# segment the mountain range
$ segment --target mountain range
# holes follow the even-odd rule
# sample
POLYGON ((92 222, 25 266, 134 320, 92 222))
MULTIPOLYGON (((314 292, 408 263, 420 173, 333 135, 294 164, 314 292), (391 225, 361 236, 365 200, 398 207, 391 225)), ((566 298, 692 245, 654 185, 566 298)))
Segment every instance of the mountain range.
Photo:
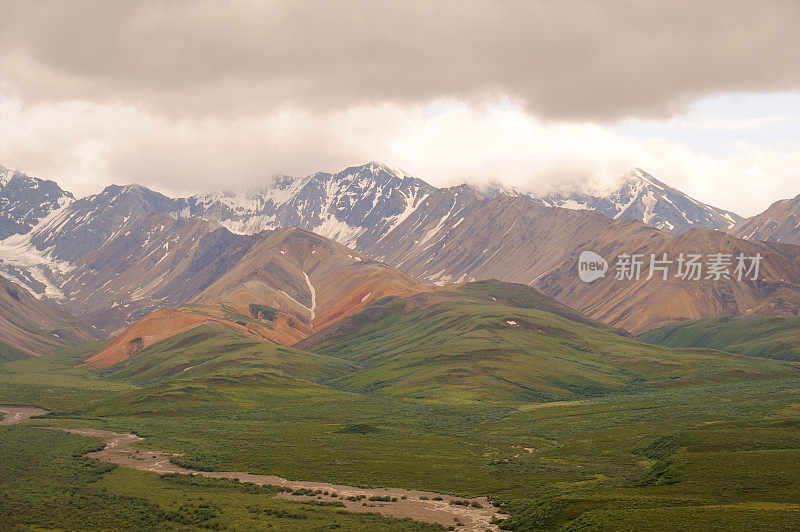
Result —
POLYGON ((747 315, 768 313, 796 315, 800 306, 800 247, 763 242, 741 240, 723 232, 693 230, 680 235, 673 235, 634 221, 610 219, 593 211, 557 209, 541 206, 527 199, 498 196, 467 216, 454 227, 447 227, 422 243, 415 234, 403 241, 390 236, 384 246, 371 253, 417 278, 441 284, 486 279, 496 279, 533 286, 561 302, 603 322, 640 333, 677 319, 690 319, 729 313, 747 315), (762 257, 758 282, 740 282, 734 278, 685 280, 676 276, 676 266, 665 280, 660 275, 649 280, 650 264, 643 265, 640 280, 616 279, 614 271, 592 283, 581 282, 576 273, 579 255, 588 249, 604 257, 614 268, 613 259, 623 255, 640 255, 647 261, 651 255, 676 260, 681 253, 707 256, 717 253, 762 257))
POLYGON ((700 202, 658 180, 640 169, 635 169, 625 176, 619 188, 604 196, 575 193, 538 195, 503 186, 478 187, 462 185, 439 189, 400 170, 375 162, 366 165, 348 168, 335 174, 315 173, 304 178, 278 177, 266 188, 258 192, 236 194, 222 193, 191 197, 186 200, 191 215, 215 220, 237 233, 251 233, 280 226, 300 226, 361 249, 367 248, 380 238, 403 225, 410 216, 419 211, 417 218, 430 219, 445 217, 445 223, 473 204, 488 201, 499 195, 529 198, 546 206, 597 211, 612 219, 635 220, 669 232, 681 233, 691 228, 704 229, 726 229, 743 220, 741 216, 700 202), (446 213, 442 209, 442 204, 447 205, 446 213))
MULTIPOLYGON (((118 360, 197 323, 213 323, 259 339, 290 345, 387 295, 402 297, 430 289, 430 285, 493 279, 532 286, 563 303, 609 325, 640 333, 679 320, 721 315, 796 315, 800 309, 800 247, 774 242, 744 240, 712 229, 764 225, 758 217, 746 221, 733 214, 698 202, 640 170, 632 171, 618 190, 604 198, 573 195, 538 197, 500 188, 489 190, 463 185, 440 189, 398 170, 375 162, 334 173, 315 173, 304 178, 280 177, 258 192, 172 198, 138 185, 106 187, 101 193, 76 200, 53 184, 6 171, 2 196, 14 199, 15 209, 3 210, 11 234, 0 242, 0 272, 26 290, 108 334, 129 330, 97 360, 118 360), (579 254, 590 249, 611 262, 619 255, 740 254, 763 257, 759 278, 751 281, 662 279, 619 280, 610 274, 593 283, 582 283, 575 272, 579 254)), ((798 204, 788 202, 782 212, 787 221, 798 204)), ((779 239, 792 238, 791 222, 786 222, 779 239)))

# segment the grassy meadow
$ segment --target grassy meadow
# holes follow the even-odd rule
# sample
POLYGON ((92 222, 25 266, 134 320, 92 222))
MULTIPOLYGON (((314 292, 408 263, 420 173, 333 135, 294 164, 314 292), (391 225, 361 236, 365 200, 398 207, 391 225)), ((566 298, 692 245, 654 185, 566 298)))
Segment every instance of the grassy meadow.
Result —
POLYGON ((655 344, 672 347, 712 348, 745 355, 800 362, 800 317, 744 317, 722 316, 720 317, 682 321, 641 335, 642 340, 655 344))

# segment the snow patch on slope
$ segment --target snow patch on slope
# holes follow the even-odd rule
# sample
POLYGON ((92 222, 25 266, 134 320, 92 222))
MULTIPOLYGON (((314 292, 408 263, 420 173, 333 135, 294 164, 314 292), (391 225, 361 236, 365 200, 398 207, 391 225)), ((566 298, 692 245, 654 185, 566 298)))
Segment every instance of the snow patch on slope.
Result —
POLYGON ((343 244, 349 247, 353 247, 358 237, 366 231, 366 227, 355 227, 351 226, 344 221, 340 221, 336 219, 331 215, 327 215, 321 224, 311 229, 315 233, 343 244))
POLYGON ((653 214, 653 210, 655 206, 658 201, 653 191, 649 191, 644 195, 642 197, 642 201, 645 206, 645 209, 643 215, 643 223, 650 224, 654 216, 653 214))
POLYGON ((52 248, 40 251, 30 242, 29 235, 13 235, 0 241, 0 268, 17 283, 21 285, 39 299, 44 296, 56 299, 64 299, 64 294, 57 285, 59 279, 72 270, 74 266, 64 261, 52 258, 52 248), (24 278, 13 273, 20 270, 26 272, 32 280, 44 286, 43 290, 24 278))
POLYGON ((428 197, 428 193, 423 194, 420 198, 419 193, 419 187, 414 187, 407 196, 403 191, 399 190, 398 191, 403 197, 405 201, 405 207, 403 211, 389 220, 391 224, 384 234, 384 237, 390 233, 411 216, 428 197))
POLYGON ((312 323, 315 318, 316 300, 316 292, 314 287, 309 278, 307 273, 303 272, 304 277, 310 292, 311 298, 311 306, 307 307, 310 312, 310 320, 312 323))

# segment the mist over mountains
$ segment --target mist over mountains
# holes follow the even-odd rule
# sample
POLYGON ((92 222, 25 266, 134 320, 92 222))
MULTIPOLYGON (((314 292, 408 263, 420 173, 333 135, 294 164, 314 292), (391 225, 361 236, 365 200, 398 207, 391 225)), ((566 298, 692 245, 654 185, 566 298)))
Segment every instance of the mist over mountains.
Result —
MULTIPOLYGON (((178 216, 194 216, 216 221, 236 233, 248 234, 277 227, 295 226, 308 228, 320 234, 348 243, 364 237, 361 246, 374 235, 390 232, 418 210, 426 211, 447 197, 455 212, 474 201, 490 200, 498 195, 523 196, 548 206, 597 211, 611 218, 636 220, 666 231, 680 233, 690 228, 705 229, 726 229, 743 220, 742 216, 700 202, 665 184, 638 168, 625 175, 619 188, 604 196, 581 193, 538 195, 502 185, 458 185, 447 188, 437 188, 398 169, 376 162, 351 167, 334 174, 319 172, 303 177, 277 176, 258 190, 247 192, 221 192, 174 199, 136 185, 128 185, 145 191, 148 203, 163 212, 178 216)), ((23 185, 16 187, 25 190, 26 198, 7 183, 13 174, 21 182, 35 179, 4 168, 3 194, 8 218, 17 218, 12 209, 34 208, 39 218, 30 218, 37 223, 48 213, 75 199, 51 181, 35 180, 36 186, 23 185), (37 192, 45 182, 48 189, 37 192), (56 198, 48 202, 48 194, 56 198)), ((99 194, 83 198, 90 202, 102 204, 106 199, 127 189, 113 184, 99 194)), ((14 231, 9 229, 5 235, 26 233, 35 223, 28 223, 14 231)))

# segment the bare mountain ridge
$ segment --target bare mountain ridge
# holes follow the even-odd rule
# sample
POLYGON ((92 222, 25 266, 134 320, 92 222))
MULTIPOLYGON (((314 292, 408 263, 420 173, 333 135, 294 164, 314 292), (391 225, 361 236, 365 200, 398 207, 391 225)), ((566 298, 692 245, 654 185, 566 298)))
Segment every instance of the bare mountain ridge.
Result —
POLYGON ((796 197, 777 201, 762 213, 742 221, 732 228, 731 232, 738 237, 751 240, 760 240, 800 245, 800 194, 796 197))
POLYGON ((262 239, 240 260, 195 299, 196 303, 223 302, 243 311, 253 302, 289 311, 312 328, 321 328, 381 297, 411 293, 424 289, 423 285, 407 275, 382 263, 377 262, 338 243, 308 231, 290 228, 277 230, 268 238, 262 239))

